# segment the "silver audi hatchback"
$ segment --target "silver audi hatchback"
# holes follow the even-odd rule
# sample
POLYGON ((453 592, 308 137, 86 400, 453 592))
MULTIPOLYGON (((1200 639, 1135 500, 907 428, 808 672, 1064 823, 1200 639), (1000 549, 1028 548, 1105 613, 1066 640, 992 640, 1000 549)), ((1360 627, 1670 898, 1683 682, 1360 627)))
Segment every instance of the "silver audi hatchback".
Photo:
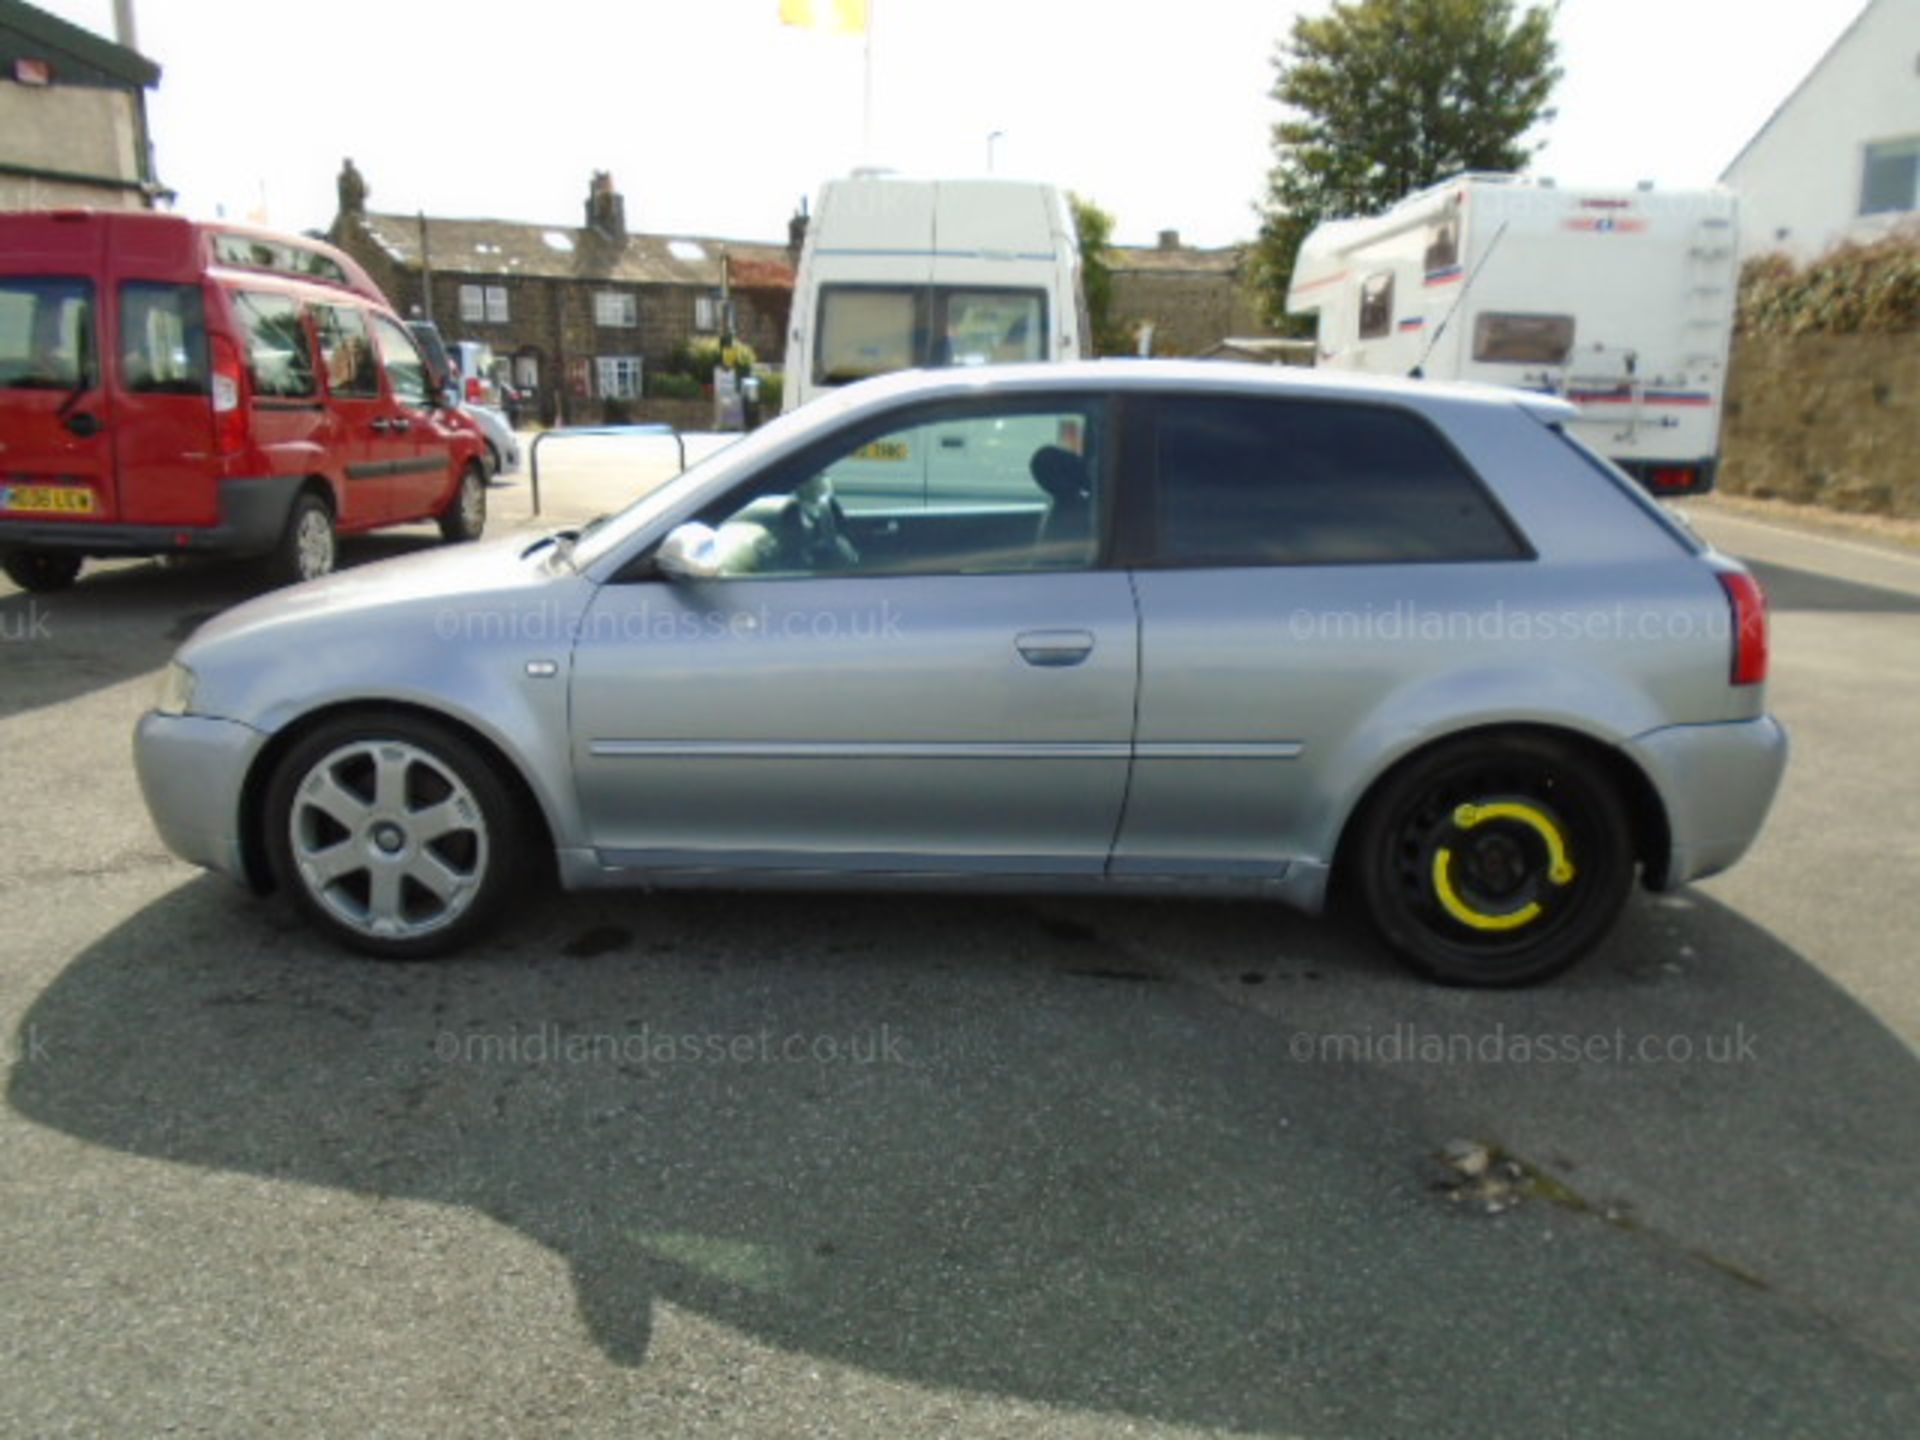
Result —
POLYGON ((395 958, 445 954, 485 934, 518 883, 551 867, 564 886, 903 886, 1258 895, 1316 912, 1337 874, 1388 945, 1425 974, 1458 984, 1515 985, 1555 974, 1604 940, 1635 879, 1661 890, 1730 866, 1752 842, 1780 781, 1788 744, 1765 708, 1766 620, 1759 587, 1579 442, 1566 404, 1520 393, 1211 364, 1111 362, 903 374, 848 388, 753 433, 622 512, 586 527, 380 563, 261 598, 211 621, 181 649, 135 739, 140 782, 161 835, 183 858, 290 896, 320 929, 362 952, 395 958))

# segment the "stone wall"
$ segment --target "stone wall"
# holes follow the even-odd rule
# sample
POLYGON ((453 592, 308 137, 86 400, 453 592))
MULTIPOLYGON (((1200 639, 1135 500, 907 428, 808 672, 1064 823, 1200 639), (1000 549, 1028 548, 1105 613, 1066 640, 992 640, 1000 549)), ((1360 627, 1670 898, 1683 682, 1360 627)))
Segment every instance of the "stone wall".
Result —
POLYGON ((1834 509, 1920 519, 1920 334, 1891 334, 1741 336, 1735 342, 1723 431, 1720 488, 1729 493, 1824 505, 1834 509))

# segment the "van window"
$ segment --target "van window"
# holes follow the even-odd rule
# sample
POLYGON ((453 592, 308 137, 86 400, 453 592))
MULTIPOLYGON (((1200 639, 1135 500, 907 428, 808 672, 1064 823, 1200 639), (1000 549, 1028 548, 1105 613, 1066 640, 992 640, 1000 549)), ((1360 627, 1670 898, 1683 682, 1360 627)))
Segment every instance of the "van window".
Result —
POLYGON ((1473 336, 1473 359, 1478 362, 1566 365, 1574 346, 1575 320, 1571 315, 1507 313, 1489 313, 1476 315, 1473 336))
POLYGON ((16 278, 0 281, 0 387, 15 389, 75 390, 91 385, 95 374, 91 284, 85 280, 62 278, 16 278))
POLYGON ((316 331, 330 391, 335 396, 347 398, 371 398, 380 395, 379 374, 364 317, 358 309, 350 306, 318 305, 313 310, 316 331))
POLYGON ((1233 398, 1169 398, 1162 402, 1158 424, 1157 551, 1161 563, 1207 566, 1410 563, 1524 558, 1527 553, 1474 476, 1431 427, 1411 413, 1388 406, 1233 398))
POLYGON ((215 263, 235 267, 267 270, 290 275, 315 278, 344 286, 349 283, 344 269, 335 261, 317 251, 282 240, 226 233, 214 233, 211 238, 215 263))
POLYGON ((199 286, 146 282, 125 282, 120 287, 119 341, 121 360, 121 384, 131 393, 198 395, 208 394, 208 365, 203 296, 199 286))
POLYGON ((1394 277, 1392 272, 1380 272, 1367 277, 1361 285, 1358 327, 1358 339, 1383 338, 1392 333, 1394 309, 1394 277))
POLYGON ((1046 359, 1048 326, 1047 297, 1042 290, 963 287, 829 285, 820 287, 815 382, 835 386, 907 368, 1004 363, 1046 359))
POLYGON ((406 404, 424 406, 428 401, 431 391, 426 365, 412 338, 404 328, 377 314, 373 319, 388 381, 395 399, 406 404))
POLYGON ((234 310, 246 342, 254 394, 266 398, 312 398, 318 393, 310 346, 299 303, 282 295, 242 291, 233 293, 234 310))

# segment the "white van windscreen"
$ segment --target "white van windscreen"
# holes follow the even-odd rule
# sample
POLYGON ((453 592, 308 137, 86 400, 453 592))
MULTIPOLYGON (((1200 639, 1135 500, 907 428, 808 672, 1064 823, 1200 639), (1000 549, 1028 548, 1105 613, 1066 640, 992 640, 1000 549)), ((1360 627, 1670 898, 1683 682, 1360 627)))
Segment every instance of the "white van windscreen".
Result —
POLYGON ((815 371, 816 383, 837 385, 903 369, 1028 362, 1048 359, 1046 294, 1041 290, 988 288, 833 285, 821 289, 815 371))
POLYGON ((824 384, 842 384, 917 365, 921 343, 916 326, 919 295, 913 290, 835 288, 824 290, 821 296, 817 377, 824 384))

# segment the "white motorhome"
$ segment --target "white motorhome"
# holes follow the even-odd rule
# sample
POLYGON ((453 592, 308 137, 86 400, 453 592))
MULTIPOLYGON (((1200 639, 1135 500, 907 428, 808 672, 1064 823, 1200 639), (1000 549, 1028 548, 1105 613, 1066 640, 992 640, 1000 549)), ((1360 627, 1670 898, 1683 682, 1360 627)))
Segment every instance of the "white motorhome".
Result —
POLYGON ((998 179, 911 179, 880 171, 862 170, 823 185, 807 231, 797 271, 783 389, 783 409, 794 408, 827 389, 878 374, 909 368, 1080 359, 1084 332, 1077 237, 1065 195, 1051 184, 998 179))
POLYGON ((1735 198, 1728 190, 1569 189, 1545 180, 1496 174, 1464 174, 1415 193, 1377 217, 1328 221, 1312 231, 1299 252, 1288 295, 1289 312, 1318 316, 1318 363, 1333 368, 1493 383, 1561 394, 1580 409, 1575 434, 1662 496, 1704 492, 1714 480, 1737 280, 1735 198))

